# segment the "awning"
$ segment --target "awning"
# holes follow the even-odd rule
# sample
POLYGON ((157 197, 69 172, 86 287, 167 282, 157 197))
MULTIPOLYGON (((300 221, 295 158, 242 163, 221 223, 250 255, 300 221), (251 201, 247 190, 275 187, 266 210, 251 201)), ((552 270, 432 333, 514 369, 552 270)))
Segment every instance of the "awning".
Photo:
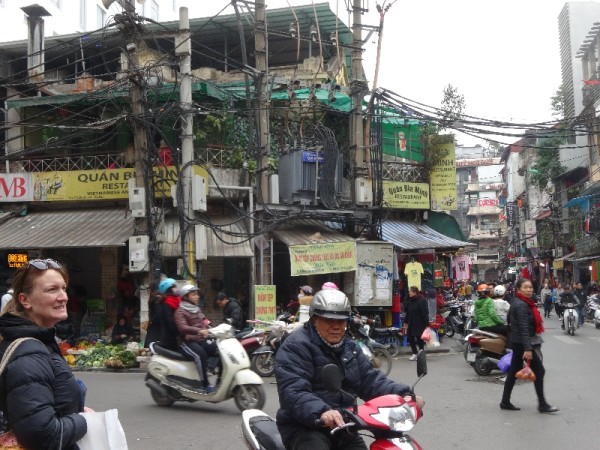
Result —
POLYGON ((584 256, 580 257, 576 256, 568 260, 573 263, 588 261, 600 259, 600 255, 597 254, 595 255, 584 256))
POLYGON ((36 212, 30 213, 24 216, 14 217, 0 224, 0 249, 25 249, 103 247, 122 246, 133 235, 134 225, 134 220, 127 210, 114 208, 99 208, 97 209, 82 209, 36 212))
POLYGON ((590 195, 589 195, 573 198, 563 205, 563 208, 578 207, 581 209, 588 210, 589 206, 588 202, 593 198, 598 197, 600 194, 592 194, 590 195))
POLYGON ((272 232, 273 236, 289 246, 315 244, 349 242, 353 242, 356 240, 349 236, 330 229, 316 220, 304 219, 285 224, 272 232))
POLYGON ((553 261, 559 261, 568 260, 571 256, 575 255, 576 252, 571 252, 573 253, 569 253, 561 257, 553 259, 555 260, 553 261))
POLYGON ((382 223, 382 238, 405 250, 434 249, 442 249, 457 248, 469 246, 475 246, 475 244, 451 238, 440 233, 425 225, 415 223, 390 220, 387 220, 382 223))
MULTIPOLYGON (((250 243, 249 236, 244 223, 241 219, 229 215, 225 216, 209 217, 210 226, 206 226, 206 236, 196 236, 197 239, 206 239, 207 251, 207 257, 236 257, 245 258, 253 256, 253 251, 250 243)), ((159 229, 158 238, 160 242, 160 249, 162 257, 171 257, 180 258, 182 253, 179 219, 175 217, 168 217, 159 229)))

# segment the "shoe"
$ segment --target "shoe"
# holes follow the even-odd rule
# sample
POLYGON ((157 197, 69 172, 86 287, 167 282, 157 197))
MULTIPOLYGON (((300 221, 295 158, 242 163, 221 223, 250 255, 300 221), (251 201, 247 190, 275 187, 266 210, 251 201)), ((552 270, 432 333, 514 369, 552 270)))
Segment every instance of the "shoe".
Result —
POLYGON ((538 407, 540 413, 553 413, 559 411, 559 409, 548 404, 541 406, 538 407))
POLYGON ((503 410, 510 410, 517 411, 521 409, 521 408, 516 406, 509 402, 508 403, 502 402, 500 404, 500 408, 503 410))
POLYGON ((414 354, 408 359, 411 361, 415 361, 417 360, 417 356, 418 355, 414 354))
POLYGON ((202 390, 207 394, 213 394, 217 390, 215 386, 209 385, 204 387, 203 388, 202 390))

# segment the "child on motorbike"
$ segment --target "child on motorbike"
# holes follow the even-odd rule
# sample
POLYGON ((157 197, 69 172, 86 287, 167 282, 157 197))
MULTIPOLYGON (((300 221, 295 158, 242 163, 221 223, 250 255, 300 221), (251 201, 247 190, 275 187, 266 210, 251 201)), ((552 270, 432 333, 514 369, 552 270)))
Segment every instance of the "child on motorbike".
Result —
POLYGON ((479 329, 483 331, 488 331, 494 333, 502 334, 506 336, 508 332, 508 328, 497 314, 494 302, 490 296, 492 289, 486 284, 480 284, 477 288, 477 294, 479 298, 475 301, 474 316, 475 319, 479 325, 479 329))

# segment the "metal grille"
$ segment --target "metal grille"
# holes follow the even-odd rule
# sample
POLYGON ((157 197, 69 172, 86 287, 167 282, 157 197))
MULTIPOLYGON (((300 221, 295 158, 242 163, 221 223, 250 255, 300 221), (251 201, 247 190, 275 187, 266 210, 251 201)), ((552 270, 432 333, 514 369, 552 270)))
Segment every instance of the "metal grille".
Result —
POLYGON ((412 164, 400 162, 384 161, 382 164, 382 175, 384 180, 410 182, 427 182, 426 169, 421 165, 412 164))

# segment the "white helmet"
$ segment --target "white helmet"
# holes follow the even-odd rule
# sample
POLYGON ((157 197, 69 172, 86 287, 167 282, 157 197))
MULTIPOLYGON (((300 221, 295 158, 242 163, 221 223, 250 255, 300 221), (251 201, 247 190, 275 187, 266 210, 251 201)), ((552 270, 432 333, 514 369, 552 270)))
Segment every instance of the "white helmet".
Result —
POLYGON ((498 285, 494 288, 493 295, 496 297, 502 297, 504 296, 506 292, 506 288, 502 285, 498 285))
POLYGON ((195 285, 189 284, 185 284, 180 290, 180 294, 181 298, 183 298, 188 294, 191 292, 200 290, 195 285))
POLYGON ((331 289, 326 289, 316 293, 312 299, 309 311, 309 316, 317 315, 325 318, 338 319, 346 319, 350 316, 351 308, 350 303, 346 295, 342 291, 331 289))

